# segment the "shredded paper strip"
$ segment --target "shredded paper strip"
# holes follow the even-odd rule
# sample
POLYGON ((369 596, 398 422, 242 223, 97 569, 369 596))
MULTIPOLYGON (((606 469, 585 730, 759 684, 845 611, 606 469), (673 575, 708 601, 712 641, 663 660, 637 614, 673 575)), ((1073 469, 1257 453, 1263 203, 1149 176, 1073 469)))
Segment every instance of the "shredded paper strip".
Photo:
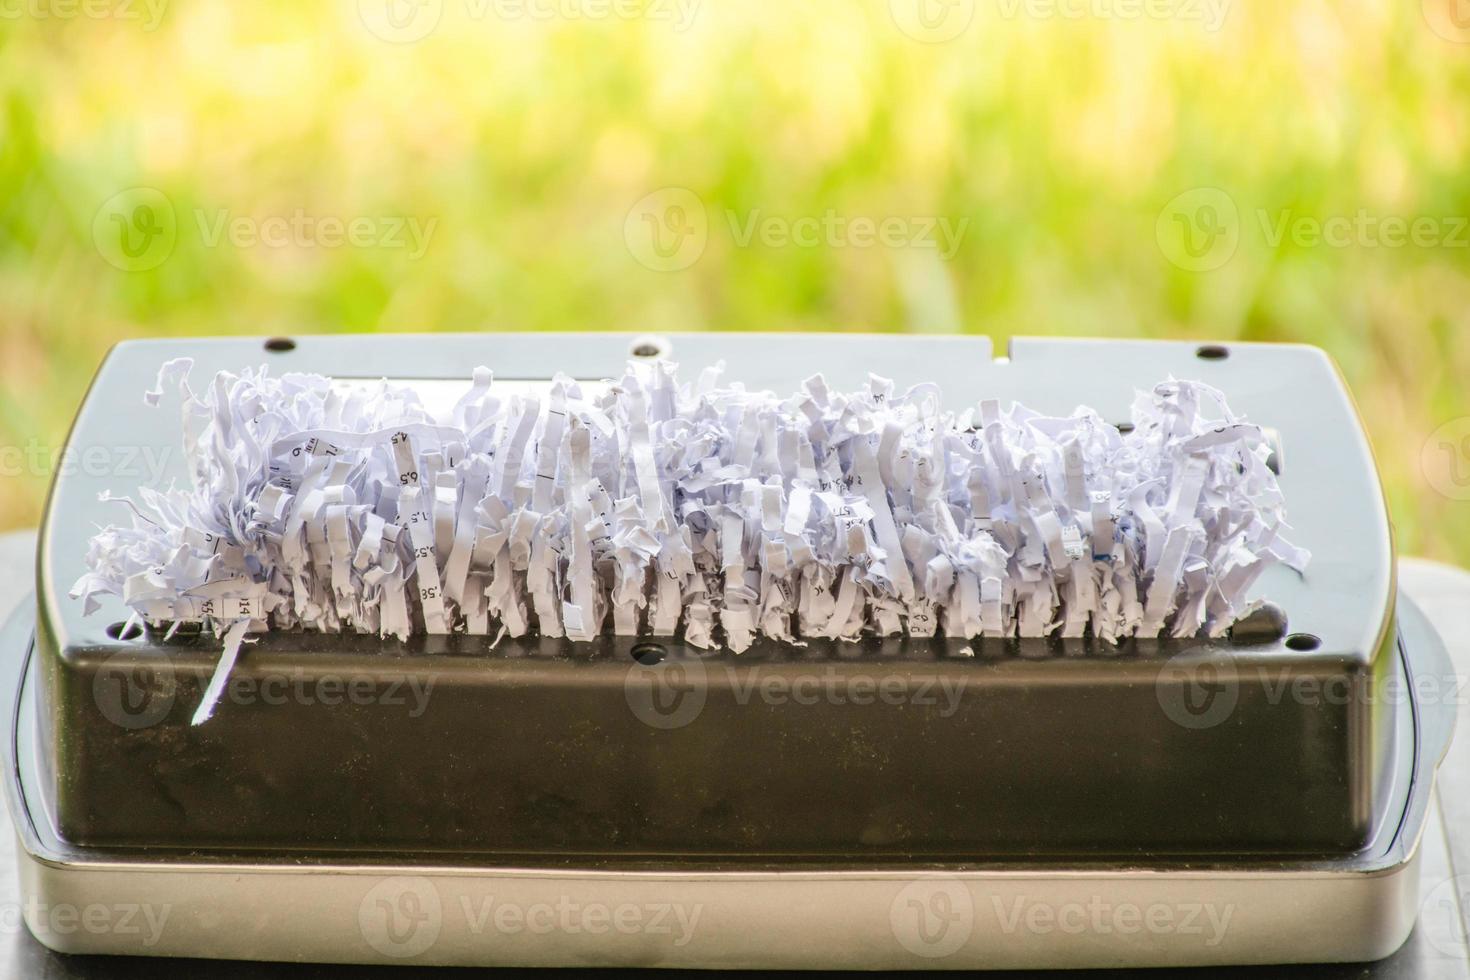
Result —
POLYGON ((1262 570, 1279 562, 1301 571, 1310 556, 1284 539, 1284 506, 1262 430, 1232 413, 1220 392, 1199 382, 1169 380, 1135 397, 1126 433, 1085 407, 1058 418, 988 400, 959 412, 943 410, 937 386, 922 383, 901 393, 876 375, 858 392, 835 393, 817 375, 788 397, 721 383, 719 365, 681 385, 672 363, 631 364, 622 379, 593 386, 558 375, 539 394, 501 393, 483 367, 446 418, 435 418, 412 387, 388 382, 350 387, 318 375, 220 372, 200 395, 189 387, 190 360, 164 364, 150 403, 179 390, 193 486, 123 498, 133 520, 95 535, 74 593, 93 612, 97 594, 115 594, 152 625, 200 622, 231 639, 220 673, 226 673, 247 633, 301 628, 406 637, 417 632, 592 639, 600 634, 678 636, 691 646, 745 651, 759 635, 788 643, 901 634, 957 638, 1094 637, 1110 645, 1129 637, 1220 635, 1255 607, 1246 597, 1262 570))

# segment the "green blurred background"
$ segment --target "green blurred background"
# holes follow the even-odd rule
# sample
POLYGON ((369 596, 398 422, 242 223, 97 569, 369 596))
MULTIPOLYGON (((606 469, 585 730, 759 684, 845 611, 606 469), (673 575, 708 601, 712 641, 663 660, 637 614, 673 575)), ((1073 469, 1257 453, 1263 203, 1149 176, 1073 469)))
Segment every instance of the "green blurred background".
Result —
POLYGON ((10 448, 0 489, 0 528, 35 523, 50 466, 15 459, 53 458, 95 365, 112 342, 137 336, 399 330, 868 330, 1038 334, 1303 341, 1325 346, 1341 364, 1369 424, 1404 550, 1470 564, 1470 180, 1470 10, 1462 0, 1282 0, 801 0, 325 0, 317 2, 170 0, 0 0, 0 444, 10 448))

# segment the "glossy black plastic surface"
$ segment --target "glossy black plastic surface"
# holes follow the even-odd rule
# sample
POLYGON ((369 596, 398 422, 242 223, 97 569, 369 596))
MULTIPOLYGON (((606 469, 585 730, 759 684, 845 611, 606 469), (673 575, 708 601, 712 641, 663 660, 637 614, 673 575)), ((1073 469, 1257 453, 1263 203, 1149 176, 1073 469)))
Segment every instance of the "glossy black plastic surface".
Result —
MULTIPOLYGON (((113 639, 105 629, 126 617, 119 605, 88 621, 67 597, 94 525, 118 517, 96 503, 97 491, 132 492, 137 477, 63 475, 54 489, 40 551, 38 636, 55 812, 61 833, 76 844, 138 847, 487 853, 553 863, 582 855, 613 861, 663 857, 864 862, 1152 855, 1315 855, 1359 851, 1377 834, 1376 808, 1394 779, 1392 710, 1375 693, 1393 678, 1392 553, 1380 487, 1353 407, 1327 358, 1312 348, 1239 345, 1222 361, 1196 359, 1193 344, 1018 340, 1000 363, 985 340, 716 335, 675 337, 673 357, 692 369, 725 358, 729 379, 781 390, 820 369, 835 386, 857 385, 871 368, 904 384, 937 380, 952 405, 995 396, 1062 413, 1084 402, 1124 419, 1133 393, 1169 376, 1201 378, 1224 389, 1235 408, 1280 432, 1295 539, 1316 555, 1305 578, 1273 570, 1257 587, 1286 610, 1292 630, 1321 638, 1313 651, 1267 643, 1137 643, 1114 653, 1077 641, 868 643, 701 657, 674 641, 636 650, 629 639, 586 645, 508 640, 491 653, 484 638, 420 639, 407 646, 369 638, 273 634, 249 649, 215 718, 197 729, 187 724, 219 648, 213 640, 113 639)), ((266 354, 257 340, 153 342, 120 346, 105 364, 72 433, 72 445, 166 451, 179 442, 176 414, 142 407, 140 395, 166 357, 193 355, 203 372, 254 364, 366 377, 456 378, 483 362, 503 378, 608 377, 620 371, 630 340, 612 335, 302 338, 290 354, 266 354)))

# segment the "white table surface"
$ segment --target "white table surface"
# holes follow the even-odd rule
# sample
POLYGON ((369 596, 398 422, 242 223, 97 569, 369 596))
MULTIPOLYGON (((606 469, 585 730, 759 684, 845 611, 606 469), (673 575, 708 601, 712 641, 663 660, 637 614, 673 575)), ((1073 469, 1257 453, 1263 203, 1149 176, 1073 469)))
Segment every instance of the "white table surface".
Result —
MULTIPOLYGON (((1378 963, 1161 971, 1149 976, 1204 978, 1291 978, 1387 980, 1470 980, 1470 959, 1466 939, 1470 924, 1470 774, 1470 708, 1461 705, 1460 731, 1438 776, 1435 807, 1422 846, 1420 924, 1400 952, 1378 963), (1457 881, 1456 868, 1468 877, 1457 881)), ((22 980, 100 980, 104 978, 199 978, 294 980, 347 980, 367 975, 396 979, 425 976, 462 978, 477 971, 410 968, 270 964, 190 960, 62 956, 45 949, 29 934, 19 917, 20 898, 15 872, 14 838, 5 809, 0 807, 0 977, 22 980)), ((1400 562, 1400 583, 1445 638, 1460 678, 1470 677, 1470 572, 1412 558, 1400 562)), ((34 532, 0 534, 0 622, 30 592, 33 580, 34 532)), ((986 974, 995 978, 1073 977, 1077 980, 1103 980, 1134 975, 1127 971, 1086 971, 1064 973, 986 974)))

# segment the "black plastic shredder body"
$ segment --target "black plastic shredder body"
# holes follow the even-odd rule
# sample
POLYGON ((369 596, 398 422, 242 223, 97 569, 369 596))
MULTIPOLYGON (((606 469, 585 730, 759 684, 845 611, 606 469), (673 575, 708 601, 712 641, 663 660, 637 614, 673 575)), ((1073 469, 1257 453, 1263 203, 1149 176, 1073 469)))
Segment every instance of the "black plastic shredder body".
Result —
MULTIPOLYGON (((1225 359, 1199 359, 1189 343, 1019 340, 998 360, 984 338, 939 338, 688 335, 673 338, 673 358, 692 369, 724 359, 728 379, 781 392, 820 370, 835 387, 860 383, 872 369, 903 385, 935 380, 952 408, 991 396, 1062 414, 1083 403, 1125 420, 1133 394, 1173 375, 1220 386, 1236 410, 1279 432, 1284 454, 1281 478, 1296 541, 1315 553, 1305 576, 1274 568, 1256 587, 1285 610, 1296 641, 1136 641, 1111 650, 1089 640, 881 641, 787 649, 764 641, 746 655, 705 655, 674 640, 505 641, 489 653, 485 637, 422 637, 404 645, 369 636, 274 633, 249 647, 213 720, 189 725, 220 646, 211 636, 113 638, 107 629, 128 616, 119 602, 88 619, 65 592, 82 572, 87 536, 119 515, 96 497, 134 492, 138 475, 64 473, 54 484, 39 548, 37 637, 48 804, 62 836, 75 845, 219 852, 429 854, 502 858, 523 864, 802 863, 876 866, 916 862, 1333 856, 1363 850, 1386 830, 1382 802, 1396 778, 1394 703, 1371 695, 1396 677, 1393 552, 1380 484, 1353 404, 1328 357, 1311 347, 1237 344, 1225 359)), ((616 377, 629 355, 627 337, 506 335, 301 338, 290 353, 268 354, 257 340, 127 342, 108 355, 75 422, 69 446, 170 454, 168 475, 184 479, 177 413, 141 402, 162 360, 193 356, 197 378, 254 365, 351 377, 454 381, 481 362, 513 380, 616 377)))

